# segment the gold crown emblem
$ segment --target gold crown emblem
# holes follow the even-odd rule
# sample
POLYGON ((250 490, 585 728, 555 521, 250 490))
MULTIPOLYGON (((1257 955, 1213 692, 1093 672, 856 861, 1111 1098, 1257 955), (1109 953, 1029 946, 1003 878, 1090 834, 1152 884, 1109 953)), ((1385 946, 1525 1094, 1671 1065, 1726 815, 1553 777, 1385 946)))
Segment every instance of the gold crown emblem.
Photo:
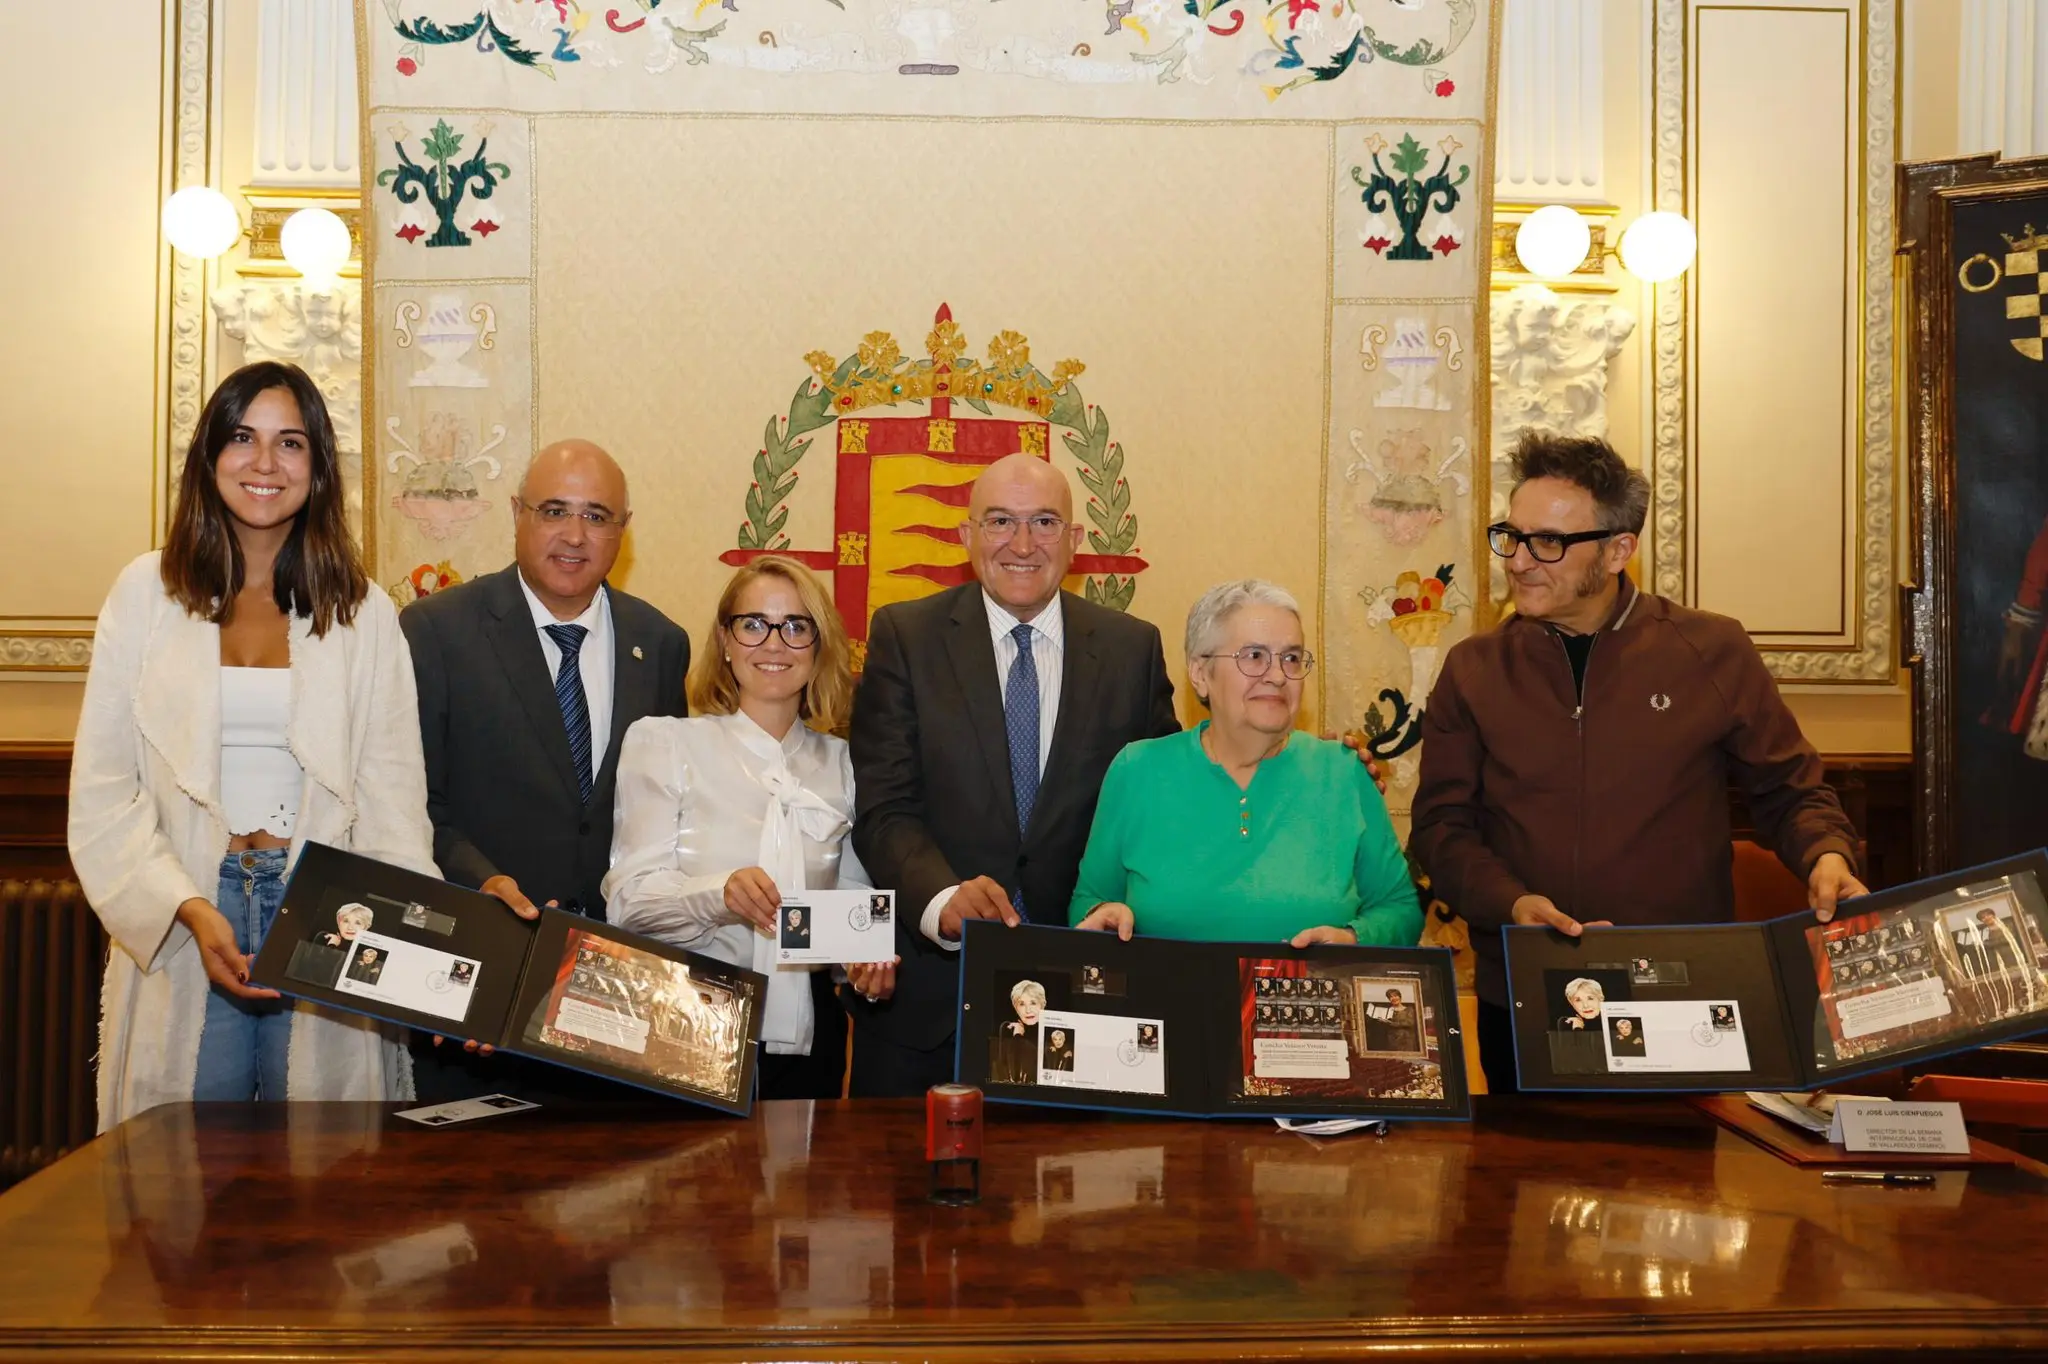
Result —
POLYGON ((2048 249, 2048 233, 2037 230, 2030 221, 2024 229, 2023 235, 2016 237, 2005 233, 2000 234, 2013 252, 2024 252, 2048 249))
POLYGON ((832 394, 831 411, 841 416, 870 407, 944 398, 1023 409, 1040 416, 1049 416, 1058 394, 1086 368, 1078 359, 1059 360, 1049 377, 1031 365, 1028 340, 1016 331, 1001 331, 989 342, 987 363, 965 358, 967 343, 948 307, 941 305, 926 341, 927 359, 911 361, 889 333, 875 330, 864 337, 855 353, 842 361, 823 351, 813 351, 804 357, 821 383, 832 394))

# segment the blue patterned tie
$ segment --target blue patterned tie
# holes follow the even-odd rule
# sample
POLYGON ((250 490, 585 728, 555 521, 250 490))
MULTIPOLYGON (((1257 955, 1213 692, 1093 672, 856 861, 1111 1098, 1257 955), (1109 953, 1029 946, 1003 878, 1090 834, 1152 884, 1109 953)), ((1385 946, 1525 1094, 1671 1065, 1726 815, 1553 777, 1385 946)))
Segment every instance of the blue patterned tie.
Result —
POLYGON ((1018 624, 1010 634, 1017 646, 1017 657, 1009 669, 1005 694, 1005 716, 1014 794, 1020 838, 1028 827, 1039 786, 1040 720, 1039 682, 1032 645, 1032 630, 1029 624, 1018 624))
POLYGON ((560 650, 561 662, 555 681, 555 693, 561 712, 582 801, 587 804, 592 794, 593 782, 591 765, 592 741, 589 713, 578 660, 580 648, 588 632, 586 627, 572 624, 553 624, 542 627, 560 650))

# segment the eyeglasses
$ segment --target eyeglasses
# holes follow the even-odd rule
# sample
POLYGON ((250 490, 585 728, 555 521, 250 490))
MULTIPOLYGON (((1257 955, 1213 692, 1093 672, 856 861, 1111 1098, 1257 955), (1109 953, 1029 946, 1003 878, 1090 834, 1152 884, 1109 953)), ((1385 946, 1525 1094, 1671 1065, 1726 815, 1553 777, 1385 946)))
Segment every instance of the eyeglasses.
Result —
POLYGON ((621 534, 631 513, 616 514, 587 507, 578 507, 551 501, 535 506, 514 497, 513 502, 516 507, 532 515, 544 525, 553 528, 562 528, 574 521, 580 521, 588 533, 597 537, 606 537, 621 534))
POLYGON ((1277 652, 1268 646, 1255 644, 1245 646, 1232 653, 1214 653, 1199 656, 1207 659, 1228 658, 1234 659, 1240 672, 1250 678, 1261 678, 1267 676, 1277 658, 1284 677, 1290 680, 1301 680, 1309 673, 1315 662, 1314 655, 1306 649, 1284 649, 1277 652))
POLYGON ((807 615, 791 615, 777 622, 755 612, 728 616, 723 623, 733 638, 746 647, 756 647, 766 642, 771 633, 779 631, 789 648, 801 650, 813 647, 818 640, 818 629, 815 621, 807 615))
POLYGON ((1526 546, 1532 558, 1539 563, 1555 563, 1561 561, 1570 547, 1577 544, 1608 539, 1623 532, 1615 530, 1599 530, 1568 533, 1538 532, 1523 532, 1503 522, 1488 527, 1486 532, 1490 548, 1495 555, 1504 559, 1512 559, 1520 546, 1526 546))
POLYGON ((1048 513, 1035 514, 1027 518, 1019 518, 1006 513, 990 513, 976 522, 982 533, 999 542, 1009 542, 1020 526, 1029 526, 1032 542, 1039 544, 1050 544, 1057 540, 1068 523, 1061 517, 1048 513))

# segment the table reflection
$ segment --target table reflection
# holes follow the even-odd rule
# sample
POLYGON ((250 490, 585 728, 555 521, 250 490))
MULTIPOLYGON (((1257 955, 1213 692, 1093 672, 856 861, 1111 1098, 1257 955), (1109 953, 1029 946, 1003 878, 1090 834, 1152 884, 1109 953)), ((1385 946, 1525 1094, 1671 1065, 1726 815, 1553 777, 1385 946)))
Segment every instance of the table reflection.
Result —
POLYGON ((333 1265, 351 1295, 365 1300, 428 1282, 459 1268, 477 1262, 480 1252, 466 1223, 458 1221, 402 1236, 369 1248, 334 1258, 333 1265))
POLYGON ((720 1279, 716 1263, 693 1275, 674 1272, 697 1257, 670 1253, 655 1238, 668 1229, 717 1225, 762 1201, 772 1173, 801 1175, 808 1157, 807 1113, 783 1116, 776 1126, 703 1121, 627 1126, 616 1158, 585 1163, 588 1174, 547 1179, 521 1158, 537 1133, 512 1121, 474 1130, 413 1129, 369 1105, 298 1104, 240 1111, 232 1121, 201 1107, 168 1108, 108 1136, 105 1164, 106 1219, 113 1260, 95 1306, 116 1318, 199 1309, 226 1299, 260 1310, 306 1311, 334 1321, 373 1319, 395 1303, 421 1310, 459 1303, 481 1287, 480 1301, 502 1300, 511 1282, 525 1304, 591 1309, 614 1302, 613 1278, 630 1285, 649 1257, 663 1264, 665 1312, 687 1304, 693 1282, 715 1310, 720 1279), (435 1176, 424 1190, 415 1182, 422 1162, 435 1176), (393 1169, 402 1161, 415 1171, 410 1180, 393 1169))
POLYGON ((1436 1247, 1462 1221, 1470 1144, 1462 1141, 1417 1142, 1397 1137, 1381 1140, 1355 1137, 1244 1154, 1243 1163, 1249 1170, 1249 1191, 1260 1220, 1291 1238, 1357 1260, 1408 1260, 1436 1247))
POLYGON ((488 1353, 541 1324, 565 1341, 624 1328, 780 1343, 753 1353, 802 1358, 824 1328, 846 1328, 846 1341, 976 1340, 991 1359, 1082 1341, 1172 1340, 1341 1342, 1404 1322, 1440 1341, 1519 1319, 1576 1335, 1725 1318, 1728 1331, 1821 1329, 1886 1347, 1930 1326, 1911 1312, 1961 1313, 1962 1325, 2048 1321, 2048 1290, 2025 1274, 1984 1274, 1986 1247, 2014 1266, 2048 1257, 2048 1185, 2032 1168, 1949 1172, 1928 1189, 1835 1189, 1670 1102, 1483 1109, 1481 1126, 1405 1125, 1386 1136, 1314 1141, 1261 1124, 1169 1122, 1002 1110, 989 1126, 980 1205, 950 1209, 929 1203, 920 1104, 765 1104, 749 1121, 703 1118, 678 1106, 535 1110, 456 1128, 417 1128, 372 1105, 172 1107, 151 1112, 0 1199, 0 1350, 25 1328, 62 1334, 203 1326, 276 1333, 273 1344, 319 1339, 332 1357, 359 1357, 356 1342, 391 1338, 488 1353))
POLYGON ((1163 1203, 1166 1175, 1166 1147, 1155 1145, 1094 1151, 1067 1151, 1034 1158, 1032 1197, 1017 1200, 1011 1221, 1010 1240, 1018 1246, 1037 1245, 1044 1237, 1049 1224, 1064 1219, 1125 1212, 1163 1203))
POLYGON ((1592 1299, 1686 1299, 1701 1296, 1744 1298, 1760 1305, 1776 1297, 1783 1283, 1798 1219, 1644 1190, 1608 1189, 1543 1181, 1522 1181, 1516 1186, 1506 1281, 1511 1294, 1518 1297, 1574 1296, 1592 1299))

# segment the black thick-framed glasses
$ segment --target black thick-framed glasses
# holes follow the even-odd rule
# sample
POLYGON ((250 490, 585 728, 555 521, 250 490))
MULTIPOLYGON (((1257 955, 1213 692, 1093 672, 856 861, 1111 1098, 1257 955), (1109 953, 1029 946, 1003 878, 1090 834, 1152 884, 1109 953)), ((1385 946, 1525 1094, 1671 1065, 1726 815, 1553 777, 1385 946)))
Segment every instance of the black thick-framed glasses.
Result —
POLYGON ((764 643, 772 632, 779 631, 789 648, 801 650, 813 647, 818 640, 818 629, 815 620, 807 615, 791 615, 778 622, 758 613, 739 613, 726 617, 724 625, 733 638, 747 647, 755 647, 764 643))
POLYGON ((1543 532, 1523 532, 1503 522, 1488 527, 1486 532, 1489 546, 1495 555, 1504 559, 1512 559, 1520 546, 1526 546, 1533 560, 1542 563, 1560 562, 1569 548, 1576 544, 1608 539, 1623 532, 1615 530, 1597 530, 1567 533, 1543 532))
POLYGON ((1284 677, 1290 680, 1302 680, 1313 667, 1315 661, 1313 653, 1304 648, 1275 650, 1262 644, 1245 645, 1233 653, 1212 653, 1199 656, 1208 659, 1233 658, 1240 672, 1250 678, 1261 678, 1267 675, 1277 660, 1284 677))

